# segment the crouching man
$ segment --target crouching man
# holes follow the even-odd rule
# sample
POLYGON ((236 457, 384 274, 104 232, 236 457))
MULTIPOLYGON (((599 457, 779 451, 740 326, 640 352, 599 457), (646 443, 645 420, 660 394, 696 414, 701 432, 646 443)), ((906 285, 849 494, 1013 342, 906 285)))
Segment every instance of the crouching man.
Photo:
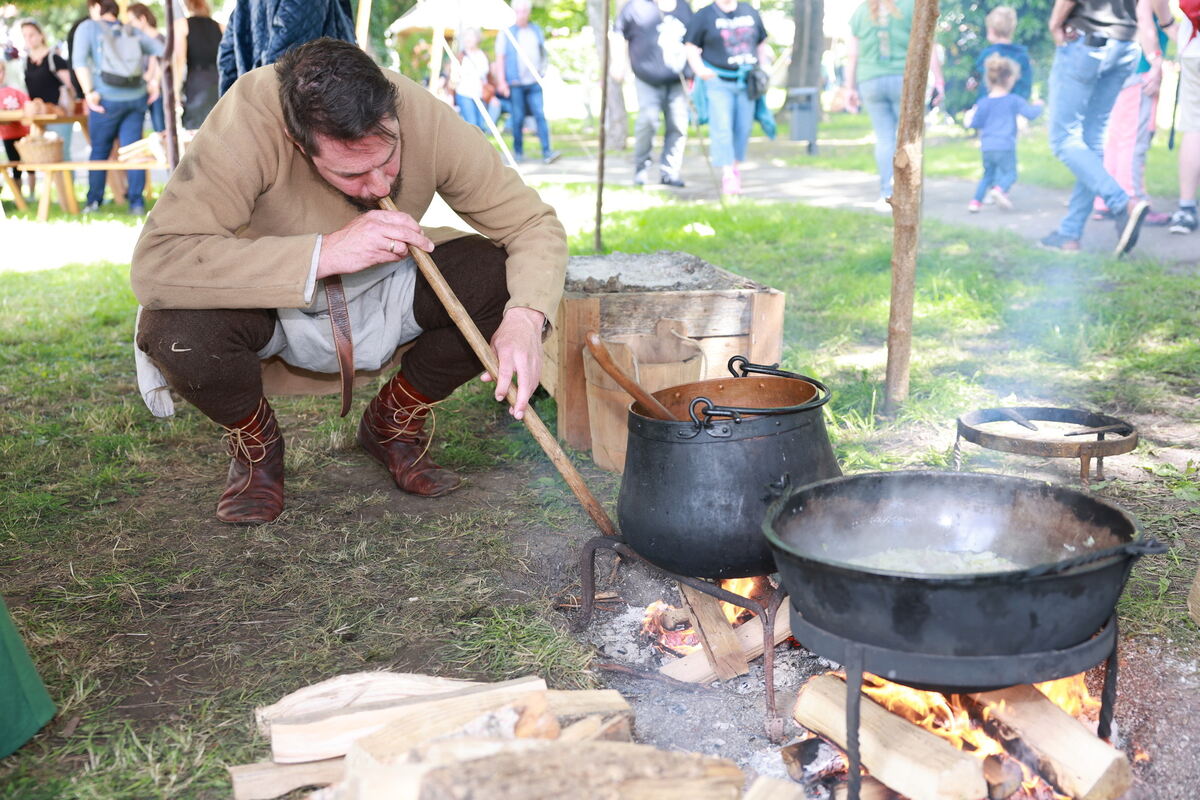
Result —
POLYGON ((337 346, 329 320, 344 307, 335 294, 326 295, 326 280, 339 275, 353 343, 353 367, 378 370, 408 341, 399 370, 367 406, 357 432, 360 446, 388 469, 400 490, 423 496, 439 496, 459 487, 460 478, 431 461, 425 424, 434 404, 481 371, 481 365, 409 255, 411 246, 433 252, 435 262, 499 358, 498 401, 515 379, 518 401, 510 412, 520 418, 540 378, 542 337, 561 297, 567 254, 564 231, 554 212, 502 162, 481 133, 417 84, 381 68, 351 43, 322 38, 293 50, 274 64, 244 74, 220 101, 195 137, 146 222, 132 259, 132 288, 142 306, 135 344, 140 351, 139 385, 151 395, 155 367, 167 385, 224 429, 232 460, 216 514, 222 522, 252 524, 277 519, 284 506, 284 445, 275 415, 263 392, 261 359, 277 355, 290 365, 321 373, 337 373, 348 348, 337 346), (482 236, 418 226, 436 192, 482 236), (391 197, 399 211, 378 210, 378 200, 391 197))

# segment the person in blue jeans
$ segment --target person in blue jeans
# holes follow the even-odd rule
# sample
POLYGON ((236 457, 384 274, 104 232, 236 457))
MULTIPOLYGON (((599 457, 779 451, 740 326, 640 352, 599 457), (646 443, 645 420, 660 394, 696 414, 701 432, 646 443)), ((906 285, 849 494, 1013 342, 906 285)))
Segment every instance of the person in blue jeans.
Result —
POLYGON ((1118 237, 1113 253, 1119 257, 1134 248, 1149 206, 1143 199, 1130 198, 1103 166, 1103 150, 1105 131, 1111 110, 1126 80, 1133 74, 1143 47, 1151 66, 1145 85, 1156 92, 1161 79, 1161 53, 1157 48, 1157 34, 1150 0, 1055 0, 1048 26, 1057 46, 1049 80, 1049 134, 1052 151, 1077 177, 1066 215, 1055 230, 1041 240, 1042 247, 1069 252, 1079 251, 1083 230, 1098 194, 1113 213, 1118 237))
MULTIPOLYGON (((80 25, 72 42, 74 71, 84 92, 83 97, 88 109, 88 123, 92 146, 91 161, 108 160, 114 141, 127 145, 141 139, 147 108, 147 89, 142 74, 142 55, 160 56, 163 46, 141 32, 117 22, 117 0, 89 0, 89 19, 80 25), (129 37, 136 39, 138 54, 133 55, 129 37)), ((128 176, 128 199, 130 212, 139 215, 145 212, 144 195, 145 171, 129 171, 128 176)), ((97 211, 102 205, 107 172, 91 170, 85 212, 97 211)))
MULTIPOLYGON (((847 109, 856 114, 860 106, 865 106, 875 134, 875 158, 880 180, 880 196, 874 207, 881 212, 891 211, 887 201, 892 195, 893 165, 904 72, 915 0, 865 0, 853 13, 850 20, 851 34, 845 72, 847 109)), ((931 59, 935 105, 944 95, 944 80, 940 62, 935 51, 931 59)))
POLYGON ((1043 109, 1040 101, 1033 105, 1013 91, 1020 74, 1020 67, 1014 60, 994 54, 985 64, 985 81, 990 92, 976 104, 969 126, 979 131, 984 173, 973 198, 968 205, 968 212, 978 213, 986 196, 990 191, 998 206, 1010 210, 1013 206, 1008 193, 1017 178, 1017 115, 1032 120, 1039 116, 1043 109))
POLYGON ((523 121, 528 114, 534 118, 544 163, 554 163, 561 155, 551 148, 548 125, 544 113, 543 92, 539 78, 545 73, 547 57, 544 34, 539 25, 530 22, 531 0, 514 0, 511 5, 517 22, 497 37, 496 48, 497 71, 499 75, 497 93, 510 98, 512 109, 513 154, 518 161, 523 160, 523 121))

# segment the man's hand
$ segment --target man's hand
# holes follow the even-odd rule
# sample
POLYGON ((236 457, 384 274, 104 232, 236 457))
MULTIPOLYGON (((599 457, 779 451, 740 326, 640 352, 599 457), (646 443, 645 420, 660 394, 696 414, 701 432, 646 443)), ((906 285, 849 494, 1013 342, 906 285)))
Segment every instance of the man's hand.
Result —
POLYGON ((84 101, 87 108, 96 113, 105 113, 105 109, 101 103, 101 97, 99 92, 93 89, 84 95, 84 101))
MULTIPOLYGON (((545 319, 541 312, 525 307, 514 307, 507 310, 499 327, 492 338, 491 343, 498 360, 498 373, 495 389, 495 399, 500 402, 505 399, 514 375, 516 379, 516 404, 509 408, 509 413, 518 420, 522 419, 528 406, 528 401, 539 383, 542 364, 542 331, 545 319)), ((491 376, 485 372, 480 379, 485 382, 491 382, 491 376)))
POLYGON ((376 265, 405 258, 410 244, 428 252, 433 250, 433 242, 423 234, 419 225, 409 214, 397 211, 372 210, 358 216, 341 229, 323 237, 316 278, 320 279, 333 275, 354 273, 376 265))

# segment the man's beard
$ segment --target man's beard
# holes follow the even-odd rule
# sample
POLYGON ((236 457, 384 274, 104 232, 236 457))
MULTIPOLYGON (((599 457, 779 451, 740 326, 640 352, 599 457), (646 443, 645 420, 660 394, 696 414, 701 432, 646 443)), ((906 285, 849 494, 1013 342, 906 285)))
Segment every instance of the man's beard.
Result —
MULTIPOLYGON (((379 208, 378 199, 373 199, 369 200, 362 198, 348 195, 344 195, 351 204, 363 211, 377 210, 379 208)), ((401 173, 398 172, 390 188, 388 197, 395 197, 399 191, 401 186, 401 173)))

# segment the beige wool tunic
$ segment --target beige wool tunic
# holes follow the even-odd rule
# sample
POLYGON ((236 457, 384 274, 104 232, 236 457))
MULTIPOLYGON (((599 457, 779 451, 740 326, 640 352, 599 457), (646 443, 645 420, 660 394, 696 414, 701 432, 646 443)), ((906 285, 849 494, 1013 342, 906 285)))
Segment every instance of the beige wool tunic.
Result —
MULTIPOLYGON (((221 99, 190 145, 144 225, 132 258, 131 281, 136 297, 145 308, 303 308, 318 235, 333 233, 362 212, 323 180, 285 134, 274 65, 246 72, 221 99)), ((400 188, 393 198, 398 208, 419 221, 437 192, 475 230, 507 249, 508 307, 530 307, 553 319, 562 294, 567 255, 564 229, 554 212, 500 157, 479 129, 462 121, 455 111, 408 78, 384 70, 398 89, 397 112, 400 128, 400 188)), ((425 229, 435 245, 467 234, 447 228, 425 229)))

